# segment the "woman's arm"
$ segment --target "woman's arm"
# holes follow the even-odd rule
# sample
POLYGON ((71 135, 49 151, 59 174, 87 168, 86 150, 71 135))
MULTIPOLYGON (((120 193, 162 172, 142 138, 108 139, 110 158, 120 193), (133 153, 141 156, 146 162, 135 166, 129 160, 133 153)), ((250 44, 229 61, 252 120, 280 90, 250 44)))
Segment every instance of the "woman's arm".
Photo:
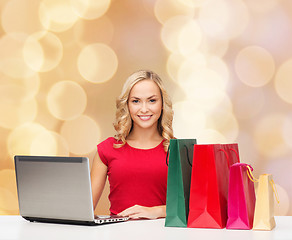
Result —
POLYGON ((97 151, 94 157, 92 166, 91 171, 91 182, 92 192, 93 202, 94 210, 100 198, 104 188, 106 180, 108 167, 102 162, 97 151))
POLYGON ((166 217, 166 207, 165 205, 152 207, 146 207, 138 205, 135 205, 125 210, 118 214, 120 216, 127 216, 133 219, 145 218, 149 219, 153 219, 162 218, 166 217))

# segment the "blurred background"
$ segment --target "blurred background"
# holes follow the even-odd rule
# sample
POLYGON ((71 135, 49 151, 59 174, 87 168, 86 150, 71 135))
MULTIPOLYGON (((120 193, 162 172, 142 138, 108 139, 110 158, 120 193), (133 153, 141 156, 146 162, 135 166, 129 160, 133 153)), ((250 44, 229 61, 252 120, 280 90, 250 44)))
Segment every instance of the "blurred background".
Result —
MULTIPOLYGON (((121 90, 123 83, 132 72, 142 69, 150 69, 158 73, 163 80, 172 98, 174 111, 174 130, 176 138, 197 138, 198 143, 223 143, 238 142, 241 160, 252 165, 256 177, 264 173, 272 173, 281 203, 275 205, 276 215, 292 215, 292 209, 292 110, 292 0, 139 0, 0 0, 0 214, 18 214, 18 207, 13 158, 17 154, 77 156, 88 156, 92 162, 97 143, 114 134, 115 101, 121 90)), ((108 183, 96 213, 108 213, 108 183)))

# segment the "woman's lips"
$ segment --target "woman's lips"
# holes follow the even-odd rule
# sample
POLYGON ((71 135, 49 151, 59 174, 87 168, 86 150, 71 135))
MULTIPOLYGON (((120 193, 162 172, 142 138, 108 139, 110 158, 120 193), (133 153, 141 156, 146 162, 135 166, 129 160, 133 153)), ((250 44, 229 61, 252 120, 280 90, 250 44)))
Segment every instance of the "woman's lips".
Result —
POLYGON ((141 120, 146 121, 150 119, 152 115, 138 115, 138 116, 141 120))

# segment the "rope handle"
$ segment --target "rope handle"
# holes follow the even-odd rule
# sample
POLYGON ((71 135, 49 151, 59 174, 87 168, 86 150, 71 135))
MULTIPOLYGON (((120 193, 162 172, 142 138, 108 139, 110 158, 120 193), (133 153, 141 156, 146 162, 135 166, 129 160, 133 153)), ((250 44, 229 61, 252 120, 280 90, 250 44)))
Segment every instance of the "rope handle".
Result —
POLYGON ((192 166, 192 162, 191 164, 189 156, 188 148, 185 144, 184 146, 186 150, 187 155, 187 159, 190 166, 192 166))
POLYGON ((234 149, 232 148, 228 148, 232 151, 235 152, 235 153, 237 157, 238 163, 240 162, 239 156, 238 152, 234 149))
POLYGON ((221 149, 223 148, 219 149, 219 151, 223 151, 226 157, 228 165, 228 168, 230 168, 229 158, 227 152, 223 149, 221 149))
POLYGON ((255 182, 259 182, 259 179, 255 178, 253 174, 252 175, 252 171, 253 169, 248 165, 246 165, 247 169, 247 174, 250 180, 255 183, 255 182))
POLYGON ((274 193, 277 203, 279 204, 280 201, 279 200, 278 192, 277 192, 275 183, 274 182, 272 178, 270 181, 270 183, 272 187, 272 189, 274 193))
MULTIPOLYGON (((230 164, 229 159, 227 152, 223 149, 222 148, 218 150, 220 151, 223 151, 227 159, 228 167, 229 168, 230 168, 230 164)), ((234 152, 235 152, 235 153, 237 157, 238 163, 240 163, 239 155, 237 151, 235 149, 231 148, 228 149, 234 152)))
MULTIPOLYGON (((184 144, 184 146, 186 150, 188 163, 191 165, 189 166, 192 166, 192 162, 191 164, 188 151, 188 147, 184 144)), ((169 153, 169 146, 168 148, 166 158, 166 165, 168 166, 169 165, 168 161, 169 153)))
POLYGON ((169 145, 168 148, 166 158, 166 165, 168 166, 169 165, 168 161, 169 151, 169 145))

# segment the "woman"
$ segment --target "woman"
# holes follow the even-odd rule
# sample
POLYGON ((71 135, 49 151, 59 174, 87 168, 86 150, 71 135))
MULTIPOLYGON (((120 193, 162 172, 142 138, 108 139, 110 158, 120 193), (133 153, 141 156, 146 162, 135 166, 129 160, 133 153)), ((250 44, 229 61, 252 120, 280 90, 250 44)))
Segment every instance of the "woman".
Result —
POLYGON ((116 115, 116 121, 114 126, 117 133, 114 138, 110 137, 97 146, 97 152, 94 158, 91 173, 91 177, 93 197, 93 204, 96 206, 104 187, 107 175, 109 177, 110 189, 109 199, 111 204, 110 210, 111 214, 123 216, 127 216, 133 219, 144 218, 154 219, 158 218, 165 217, 166 192, 167 180, 167 167, 165 163, 166 153, 170 140, 173 136, 172 123, 173 117, 172 104, 164 88, 161 80, 158 75, 151 71, 146 71, 142 70, 134 73, 129 77, 124 86, 121 94, 116 103, 117 110, 116 115))

